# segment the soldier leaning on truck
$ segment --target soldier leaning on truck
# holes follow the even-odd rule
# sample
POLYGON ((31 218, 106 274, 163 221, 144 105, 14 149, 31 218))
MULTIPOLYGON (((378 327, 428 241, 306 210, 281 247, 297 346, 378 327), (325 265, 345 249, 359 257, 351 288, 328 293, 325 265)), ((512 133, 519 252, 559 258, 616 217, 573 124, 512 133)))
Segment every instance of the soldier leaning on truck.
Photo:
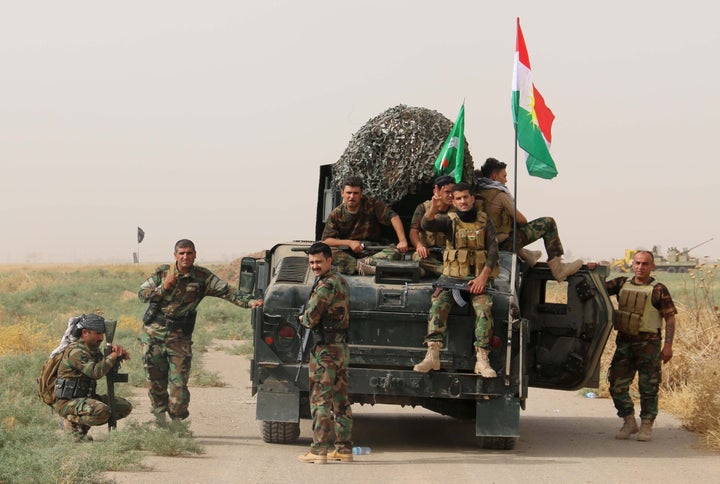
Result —
MULTIPOLYGON (((469 184, 462 182, 453 186, 452 192, 455 211, 444 215, 436 215, 443 202, 440 195, 433 195, 432 205, 426 212, 421 224, 423 229, 446 234, 446 247, 443 253, 443 274, 440 278, 462 283, 467 283, 476 317, 475 326, 475 335, 476 363, 474 371, 484 378, 493 378, 497 376, 489 363, 490 340, 492 329, 492 297, 484 292, 490 279, 498 274, 498 247, 493 224, 476 203, 469 184)), ((425 359, 414 367, 414 371, 425 373, 440 369, 439 352, 444 343, 448 316, 453 304, 453 297, 448 289, 438 288, 432 295, 428 324, 428 333, 424 341, 428 347, 425 359)))
MULTIPOLYGON (((432 200, 427 200, 416 207, 411 221, 409 233, 410 243, 416 248, 412 259, 419 262, 423 276, 427 275, 438 276, 442 274, 443 261, 441 251, 431 251, 431 249, 445 248, 445 233, 422 230, 421 223, 423 217, 432 204, 432 200)), ((436 178, 433 183, 433 195, 439 195, 442 203, 438 208, 438 214, 445 215, 452 207, 452 188, 455 182, 454 178, 448 175, 443 175, 436 178)))
POLYGON ((190 394, 187 386, 192 362, 192 334, 195 324, 196 308, 204 297, 209 296, 221 298, 243 308, 252 308, 262 305, 262 300, 255 300, 246 295, 240 295, 238 291, 205 268, 194 265, 196 255, 194 243, 186 238, 175 243, 174 254, 175 262, 171 265, 162 265, 141 285, 138 295, 141 301, 149 304, 143 319, 143 333, 140 338, 143 356, 143 360, 152 412, 160 424, 165 421, 165 411, 174 420, 187 419, 190 394))
POLYGON ((313 441, 308 452, 298 457, 299 462, 324 464, 328 459, 344 462, 353 461, 351 435, 353 422, 350 401, 348 397, 348 371, 350 354, 347 342, 347 332, 349 324, 350 292, 346 280, 332 267, 332 250, 327 244, 319 242, 312 245, 307 251, 310 268, 317 278, 303 314, 300 317, 301 324, 312 331, 313 343, 309 363, 310 407, 312 419, 313 441), (334 444, 330 439, 333 433, 333 423, 335 439, 334 444))
POLYGON ((396 259, 409 248, 401 219, 388 205, 378 200, 363 196, 363 180, 358 177, 349 177, 343 180, 341 195, 344 201, 329 214, 321 239, 332 248, 333 261, 341 274, 349 274, 374 275, 376 262, 383 259, 396 259), (392 245, 389 241, 382 239, 381 225, 392 226, 398 239, 397 247, 380 250, 370 250, 365 247, 365 242, 372 242, 382 245, 392 245), (340 251, 339 247, 347 247, 340 251))
POLYGON ((675 316, 677 312, 667 287, 649 276, 655 267, 653 254, 648 251, 638 251, 632 260, 633 278, 619 277, 605 282, 609 295, 617 295, 618 307, 613 316, 614 326, 618 331, 616 339, 616 348, 609 371, 610 392, 619 416, 625 421, 615 438, 623 440, 636 433, 638 441, 651 441, 652 427, 658 412, 658 392, 661 379, 661 363, 667 363, 673 356, 672 346, 675 332, 675 316), (633 402, 628 390, 637 372, 641 409, 640 413, 641 427, 637 425, 633 402), (665 341, 661 348, 661 326, 665 319, 665 341))

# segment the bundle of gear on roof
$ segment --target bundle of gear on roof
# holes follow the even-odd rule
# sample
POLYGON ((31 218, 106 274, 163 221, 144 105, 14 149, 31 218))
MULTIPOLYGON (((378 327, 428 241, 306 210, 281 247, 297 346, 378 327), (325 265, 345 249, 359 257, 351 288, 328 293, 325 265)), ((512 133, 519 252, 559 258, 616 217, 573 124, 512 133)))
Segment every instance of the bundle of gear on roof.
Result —
MULTIPOLYGON (((364 182, 363 194, 393 204, 408 194, 415 193, 418 186, 425 183, 431 183, 434 178, 434 163, 453 125, 452 121, 436 111, 425 108, 407 106, 402 104, 389 109, 371 119, 353 135, 344 153, 333 167, 333 183, 339 190, 342 180, 349 176, 361 176, 364 182)), ((463 180, 471 180, 473 175, 473 163, 466 140, 464 155, 463 180)))

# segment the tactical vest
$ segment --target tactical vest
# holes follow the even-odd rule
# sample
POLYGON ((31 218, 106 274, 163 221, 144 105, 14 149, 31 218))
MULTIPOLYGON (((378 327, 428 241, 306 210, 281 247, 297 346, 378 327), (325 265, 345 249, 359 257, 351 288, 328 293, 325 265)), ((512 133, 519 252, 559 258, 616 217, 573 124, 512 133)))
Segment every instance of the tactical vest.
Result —
MULTIPOLYGON (((451 238, 446 240, 446 246, 443 256, 443 275, 459 278, 475 277, 479 275, 482 270, 487 259, 487 251, 484 244, 487 216, 483 211, 477 210, 476 220, 471 222, 463 222, 455 211, 447 214, 452 222, 453 232, 451 238)), ((499 273, 499 268, 497 264, 491 271, 490 277, 496 277, 499 273)))
POLYGON ((652 294, 654 287, 659 283, 653 280, 650 284, 644 285, 637 285, 628 281, 622 286, 618 298, 618 309, 614 310, 613 315, 614 328, 621 332, 632 335, 637 335, 640 333, 655 333, 661 328, 662 322, 662 314, 652 304, 652 294))
MULTIPOLYGON (((439 232, 421 231, 421 240, 426 247, 444 247, 446 244, 446 240, 447 238, 444 232, 439 232)), ((426 214, 432 206, 432 200, 428 200, 422 203, 426 214)))
MULTIPOLYGON (((513 220, 507 212, 501 208, 500 209, 497 214, 490 214, 498 234, 509 234, 512 230, 513 220)), ((478 191, 477 196, 482 199, 486 208, 486 212, 489 210, 491 202, 502 192, 500 189, 492 188, 486 188, 478 191)))
MULTIPOLYGON (((86 375, 76 368, 67 367, 62 363, 68 356, 71 351, 78 347, 82 343, 76 342, 71 344, 63 351, 61 363, 58 368, 57 377, 55 388, 55 394, 56 400, 67 400, 77 398, 91 398, 95 396, 97 382, 86 375)), ((89 353, 94 362, 99 362, 104 358, 102 354, 98 353, 89 353)))

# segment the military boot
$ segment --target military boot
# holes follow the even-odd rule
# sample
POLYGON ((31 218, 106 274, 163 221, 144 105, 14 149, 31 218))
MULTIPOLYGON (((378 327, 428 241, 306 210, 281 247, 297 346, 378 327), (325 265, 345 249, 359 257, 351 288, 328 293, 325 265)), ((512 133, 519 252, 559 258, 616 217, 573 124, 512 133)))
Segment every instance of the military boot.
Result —
POLYGON ((489 362, 488 355, 490 351, 489 349, 480 348, 476 348, 476 364, 474 369, 474 373, 479 375, 484 378, 493 378, 497 377, 495 370, 491 367, 489 362))
POLYGON ((313 453, 312 451, 308 451, 308 452, 304 454, 297 457, 298 462, 321 464, 327 464, 327 454, 321 454, 323 455, 313 453))
POLYGON ((531 267, 534 267, 542 255, 542 252, 538 251, 532 251, 524 248, 518 249, 518 256, 527 264, 531 267))
POLYGON ((362 276, 370 275, 375 275, 376 271, 376 267, 373 265, 371 265, 371 260, 369 256, 364 258, 357 261, 358 274, 362 276))
POLYGON ((335 449, 327 454, 327 459, 330 460, 344 462, 352 462, 353 458, 352 449, 335 449))
POLYGON ((637 439, 639 441, 651 441, 651 435, 654 421, 647 419, 642 419, 640 430, 637 439))
POLYGON ((583 264, 582 260, 579 259, 569 263, 563 263, 561 257, 558 256, 553 258, 547 262, 553 276, 558 282, 562 282, 569 276, 577 272, 581 268, 583 264))
POLYGON ((624 423, 622 427, 619 431, 614 437, 619 440, 623 440, 627 439, 631 435, 636 433, 639 431, 638 427, 637 422, 634 415, 628 415, 624 417, 624 423))
POLYGON ((75 441, 83 441, 92 442, 93 438, 87 434, 90 429, 90 426, 80 424, 72 422, 68 419, 64 419, 63 424, 63 430, 71 434, 75 441))
POLYGON ((427 373, 431 370, 440 370, 440 361, 439 354, 442 343, 432 341, 428 343, 428 347, 426 355, 423 361, 415 365, 413 369, 415 372, 427 373))

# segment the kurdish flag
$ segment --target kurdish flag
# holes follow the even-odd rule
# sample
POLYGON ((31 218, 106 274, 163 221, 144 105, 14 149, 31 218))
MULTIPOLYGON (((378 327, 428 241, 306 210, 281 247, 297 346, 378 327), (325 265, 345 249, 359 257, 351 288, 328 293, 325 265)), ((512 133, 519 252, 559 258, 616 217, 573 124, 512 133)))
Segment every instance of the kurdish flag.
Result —
POLYGON ((462 180, 464 157, 465 142, 464 137, 464 102, 461 107, 455 123, 452 128, 434 164, 434 176, 447 175, 453 176, 458 183, 462 180))
POLYGON ((545 103, 543 98, 532 82, 530 61, 518 17, 517 25, 516 49, 514 63, 512 103, 513 117, 516 129, 517 144, 527 153, 526 165, 530 175, 546 179, 553 179, 557 174, 557 170, 549 150, 551 142, 551 128, 555 116, 545 103))

